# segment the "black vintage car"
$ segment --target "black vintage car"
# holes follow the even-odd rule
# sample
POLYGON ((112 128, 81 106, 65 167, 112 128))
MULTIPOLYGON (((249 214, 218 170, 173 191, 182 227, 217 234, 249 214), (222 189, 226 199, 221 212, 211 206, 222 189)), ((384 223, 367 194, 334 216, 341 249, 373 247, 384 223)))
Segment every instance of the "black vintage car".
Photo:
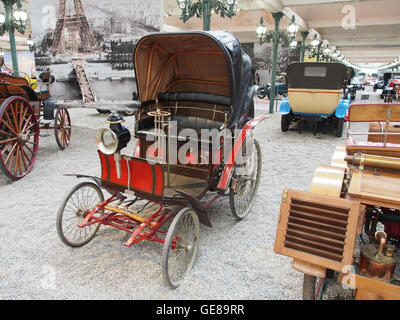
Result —
POLYGON ((351 82, 355 75, 355 73, 354 68, 350 67, 346 67, 347 72, 347 76, 345 80, 344 87, 343 97, 344 99, 348 99, 352 101, 355 100, 357 89, 358 91, 358 87, 357 86, 352 84, 351 82))

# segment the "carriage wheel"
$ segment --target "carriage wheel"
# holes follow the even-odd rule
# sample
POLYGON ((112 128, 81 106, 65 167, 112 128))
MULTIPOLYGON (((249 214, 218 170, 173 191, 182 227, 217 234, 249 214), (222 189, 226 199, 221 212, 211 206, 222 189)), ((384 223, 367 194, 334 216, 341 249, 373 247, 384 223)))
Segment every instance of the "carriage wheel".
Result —
POLYGON ((239 220, 241 220, 247 216, 252 206, 258 189, 260 179, 262 163, 261 149, 257 140, 254 138, 254 147, 248 148, 252 151, 252 155, 250 155, 243 165, 235 167, 232 179, 231 187, 229 193, 230 206, 233 216, 239 220))
POLYGON ((192 208, 188 207, 181 210, 174 218, 169 228, 164 244, 162 254, 162 273, 165 283, 172 289, 177 288, 185 274, 188 271, 193 267, 197 254, 199 242, 199 220, 197 214, 192 208))
POLYGON ((7 177, 13 180, 20 179, 29 173, 32 169, 38 152, 39 134, 39 128, 36 117, 33 110, 28 101, 21 97, 13 96, 6 99, 0 106, 0 169, 7 177))
POLYGON ((60 149, 63 150, 67 147, 69 146, 71 137, 71 123, 70 116, 68 110, 64 107, 57 109, 55 117, 55 125, 54 123, 55 137, 56 141, 60 149))
POLYGON ((56 225, 59 238, 67 245, 74 247, 82 246, 89 242, 94 237, 100 226, 100 223, 94 224, 80 228, 78 225, 89 211, 94 208, 99 203, 104 202, 104 196, 100 188, 95 184, 91 182, 82 182, 77 185, 68 193, 58 211, 56 225))

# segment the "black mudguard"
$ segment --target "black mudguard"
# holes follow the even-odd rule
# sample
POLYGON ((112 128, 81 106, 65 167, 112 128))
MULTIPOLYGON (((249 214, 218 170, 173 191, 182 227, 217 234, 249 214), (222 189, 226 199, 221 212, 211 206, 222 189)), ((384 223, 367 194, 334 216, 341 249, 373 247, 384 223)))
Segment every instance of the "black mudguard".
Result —
POLYGON ((209 227, 213 227, 212 226, 208 213, 207 208, 196 198, 182 191, 175 189, 175 191, 188 200, 190 204, 194 210, 197 214, 199 218, 200 223, 201 223, 209 227))
POLYGON ((58 98, 58 96, 55 97, 51 96, 45 100, 43 112, 43 116, 44 120, 53 120, 54 118, 54 111, 56 107, 55 104, 58 98))

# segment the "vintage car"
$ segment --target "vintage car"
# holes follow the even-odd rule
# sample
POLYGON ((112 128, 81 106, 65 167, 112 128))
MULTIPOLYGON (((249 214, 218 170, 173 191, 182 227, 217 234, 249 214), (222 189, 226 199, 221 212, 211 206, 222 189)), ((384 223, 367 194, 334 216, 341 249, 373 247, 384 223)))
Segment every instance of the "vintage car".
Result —
POLYGON ((350 106, 346 119, 347 125, 346 145, 336 147, 330 165, 319 165, 315 172, 308 192, 286 189, 283 192, 274 248, 274 252, 294 258, 292 268, 304 273, 303 299, 400 299, 400 272, 399 268, 400 230, 400 125, 400 104, 387 104, 354 104, 350 106))
POLYGON ((146 35, 138 41, 134 54, 134 63, 140 102, 137 108, 134 132, 137 143, 132 155, 126 148, 131 138, 130 130, 124 126, 121 115, 112 113, 108 118, 109 128, 99 129, 97 135, 100 177, 76 175, 90 179, 94 182, 83 182, 74 187, 60 206, 57 217, 57 231, 62 242, 69 246, 76 247, 86 244, 93 238, 101 225, 108 225, 127 232, 129 236, 125 243, 127 247, 144 240, 163 243, 161 261, 163 278, 167 286, 173 289, 179 286, 186 273, 193 265, 196 258, 200 239, 200 223, 212 227, 207 208, 222 196, 227 196, 232 214, 238 220, 245 218, 250 212, 256 196, 261 174, 261 150, 257 140, 253 138, 253 128, 267 116, 254 117, 254 89, 251 60, 242 50, 239 42, 233 34, 225 32, 158 33, 146 35))
POLYGON ((355 75, 355 71, 354 68, 350 67, 346 67, 347 72, 347 76, 345 80, 344 86, 344 90, 343 99, 346 99, 351 101, 355 100, 357 91, 358 90, 356 86, 352 84, 352 79, 353 79, 355 75))
POLYGON ((374 77, 370 76, 366 77, 366 78, 363 83, 364 86, 367 86, 374 85, 375 81, 374 77))
POLYGON ((386 85, 382 91, 381 96, 384 100, 385 103, 389 103, 394 101, 399 100, 400 86, 400 77, 399 75, 399 79, 390 79, 387 86, 386 85))
MULTIPOLYGON (((275 99, 279 96, 287 97, 288 89, 287 83, 285 82, 281 82, 277 81, 275 84, 275 99)), ((270 98, 271 84, 269 83, 266 85, 259 86, 256 90, 256 93, 258 97, 258 98, 263 99, 266 97, 270 98)), ((284 77, 286 75, 281 75, 280 78, 284 77)))
POLYGON ((301 131, 305 122, 309 126, 313 125, 315 135, 318 123, 324 120, 332 122, 336 130, 336 136, 341 137, 344 123, 344 118, 349 106, 349 99, 343 99, 343 88, 345 81, 348 77, 345 65, 338 63, 302 62, 296 62, 289 65, 287 69, 288 93, 288 97, 282 100, 279 111, 282 115, 281 120, 281 131, 286 132, 289 128, 290 124, 294 122, 300 122, 299 129, 301 131))
POLYGON ((373 87, 373 91, 376 92, 378 90, 383 90, 385 86, 385 82, 383 79, 381 80, 376 81, 373 87))
POLYGON ((380 98, 385 100, 385 102, 390 102, 396 93, 394 86, 400 82, 400 73, 398 72, 388 72, 383 75, 384 80, 384 85, 382 89, 383 89, 380 95, 380 98))

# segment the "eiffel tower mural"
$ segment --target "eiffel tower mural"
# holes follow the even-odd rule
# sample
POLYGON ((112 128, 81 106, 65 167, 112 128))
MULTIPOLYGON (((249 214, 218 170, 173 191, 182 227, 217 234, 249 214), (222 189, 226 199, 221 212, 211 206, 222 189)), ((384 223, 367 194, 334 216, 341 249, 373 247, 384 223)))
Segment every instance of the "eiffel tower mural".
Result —
POLYGON ((67 0, 59 0, 58 18, 57 22, 51 51, 53 55, 62 54, 87 53, 94 53, 99 52, 99 44, 90 27, 84 12, 81 0, 73 0, 74 2, 75 14, 71 15, 66 15, 66 4, 67 0))

